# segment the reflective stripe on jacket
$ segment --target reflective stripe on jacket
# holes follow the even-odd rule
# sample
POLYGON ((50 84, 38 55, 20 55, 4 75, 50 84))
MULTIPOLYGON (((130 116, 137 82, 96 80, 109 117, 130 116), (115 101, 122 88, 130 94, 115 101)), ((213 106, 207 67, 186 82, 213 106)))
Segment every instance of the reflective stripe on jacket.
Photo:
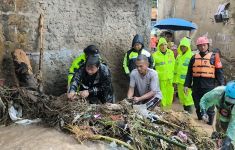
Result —
POLYGON ((173 54, 172 50, 168 49, 167 50, 165 55, 161 52, 159 50, 152 55, 154 60, 155 67, 154 67, 156 71, 157 71, 159 76, 159 80, 164 80, 173 79, 174 69, 175 62, 174 53, 173 54))
POLYGON ((181 41, 179 46, 178 47, 178 51, 179 55, 177 56, 175 65, 174 74, 174 78, 173 82, 176 83, 184 84, 186 77, 188 69, 188 67, 190 60, 193 55, 191 51, 190 43, 189 39, 185 38, 184 37, 181 41), (180 49, 181 46, 185 46, 189 49, 184 53, 184 55, 180 49))
POLYGON ((195 57, 195 62, 194 62, 192 70, 193 70, 193 77, 200 77, 211 78, 215 78, 215 65, 212 65, 210 62, 211 57, 213 53, 211 52, 210 52, 207 54, 203 57, 202 58, 200 54, 196 54, 195 57))
POLYGON ((136 68, 135 62, 137 57, 141 54, 146 55, 144 56, 148 57, 150 65, 150 69, 151 67, 152 62, 151 59, 152 59, 151 56, 151 55, 147 50, 143 49, 141 50, 139 51, 141 51, 140 54, 139 53, 138 51, 133 50, 129 50, 125 55, 123 62, 123 67, 125 71, 126 74, 129 74, 132 70, 136 68))
POLYGON ((157 71, 159 76, 159 80, 171 80, 173 81, 174 70, 175 60, 174 54, 172 50, 168 49, 166 50, 165 54, 162 53, 160 49, 160 46, 163 44, 167 44, 167 42, 165 38, 160 38, 157 47, 157 51, 152 54, 152 56, 154 60, 154 67, 156 71, 157 71))

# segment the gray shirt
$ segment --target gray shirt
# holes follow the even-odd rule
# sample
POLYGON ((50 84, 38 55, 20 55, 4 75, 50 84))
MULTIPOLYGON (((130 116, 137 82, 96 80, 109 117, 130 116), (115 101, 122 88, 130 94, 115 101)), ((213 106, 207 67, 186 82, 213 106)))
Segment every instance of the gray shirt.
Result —
POLYGON ((148 68, 147 73, 145 76, 143 76, 139 73, 137 69, 135 69, 131 72, 130 77, 130 87, 136 88, 139 95, 140 96, 141 96, 151 91, 155 92, 155 96, 152 98, 156 98, 162 99, 162 94, 160 90, 159 83, 158 74, 155 70, 148 68))

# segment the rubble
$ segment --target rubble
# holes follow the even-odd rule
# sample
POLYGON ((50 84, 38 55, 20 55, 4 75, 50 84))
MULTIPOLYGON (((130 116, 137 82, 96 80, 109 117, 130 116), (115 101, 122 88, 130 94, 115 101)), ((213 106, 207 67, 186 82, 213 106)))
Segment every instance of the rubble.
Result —
POLYGON ((186 112, 163 111, 159 108, 152 111, 145 110, 144 106, 134 106, 126 100, 121 101, 119 104, 89 105, 86 100, 78 97, 76 101, 69 101, 65 94, 58 97, 50 96, 23 88, 18 88, 12 89, 5 87, 0 87, 0 123, 7 125, 15 121, 10 120, 8 109, 12 107, 17 108, 14 106, 21 106, 22 110, 22 114, 21 119, 29 119, 31 120, 40 118, 41 122, 38 124, 61 129, 63 132, 69 132, 74 134, 76 139, 81 143, 87 140, 101 140, 116 144, 129 149, 136 149, 140 150, 145 149, 170 149, 174 150, 183 149, 215 149, 216 144, 214 142, 206 133, 195 128, 194 121, 189 114, 185 113, 186 112))

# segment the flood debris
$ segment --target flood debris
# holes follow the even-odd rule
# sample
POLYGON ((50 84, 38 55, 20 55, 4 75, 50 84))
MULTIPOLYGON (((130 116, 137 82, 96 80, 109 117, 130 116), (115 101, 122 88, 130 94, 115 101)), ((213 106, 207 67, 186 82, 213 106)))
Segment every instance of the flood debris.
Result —
POLYGON ((40 118, 41 120, 38 124, 56 128, 59 128, 63 131, 73 133, 76 139, 81 143, 87 140, 101 140, 116 144, 127 149, 136 149, 140 150, 145 149, 168 149, 172 150, 185 149, 214 149, 216 145, 212 139, 206 135, 206 133, 196 129, 194 123, 189 114, 182 112, 177 112, 171 111, 165 112, 159 109, 149 111, 142 106, 134 106, 125 99, 118 104, 106 104, 100 105, 92 104, 88 104, 86 100, 78 97, 75 101, 68 101, 66 94, 56 97, 47 95, 24 88, 17 88, 13 89, 5 87, 0 87, 0 118, 0 123, 3 124, 8 125, 13 122, 10 117, 8 109, 13 107, 16 110, 16 106, 22 110, 21 118, 32 120, 40 118))
POLYGON ((13 60, 15 73, 16 77, 15 81, 17 86, 20 87, 18 86, 28 87, 28 88, 36 90, 38 85, 36 84, 38 84, 34 74, 33 75, 32 67, 30 63, 30 60, 26 53, 21 49, 17 49, 13 52, 12 53, 12 58, 13 60))

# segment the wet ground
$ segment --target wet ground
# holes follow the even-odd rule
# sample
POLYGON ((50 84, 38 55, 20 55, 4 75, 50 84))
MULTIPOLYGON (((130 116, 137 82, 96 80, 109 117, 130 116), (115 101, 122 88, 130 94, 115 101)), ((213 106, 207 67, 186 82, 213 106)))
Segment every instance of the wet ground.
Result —
MULTIPOLYGON (((197 127, 199 128, 203 128, 203 130, 205 130, 209 136, 210 136, 213 131, 215 131, 215 121, 214 119, 214 124, 213 126, 209 125, 207 125, 204 121, 200 120, 198 120, 196 115, 195 108, 194 109, 194 114, 193 112, 192 116, 195 121, 195 123, 196 123, 198 124, 194 126, 197 128, 197 127)), ((173 105, 172 109, 175 111, 183 111, 183 107, 182 106, 178 101, 179 100, 176 100, 173 105)))
POLYGON ((83 145, 80 144, 70 135, 65 134, 53 129, 41 127, 34 125, 25 126, 19 125, 10 125, 12 126, 4 127, 0 127, 0 149, 3 150, 92 150, 96 149, 98 150, 102 150, 106 149, 104 145, 102 144, 87 143, 83 145))

